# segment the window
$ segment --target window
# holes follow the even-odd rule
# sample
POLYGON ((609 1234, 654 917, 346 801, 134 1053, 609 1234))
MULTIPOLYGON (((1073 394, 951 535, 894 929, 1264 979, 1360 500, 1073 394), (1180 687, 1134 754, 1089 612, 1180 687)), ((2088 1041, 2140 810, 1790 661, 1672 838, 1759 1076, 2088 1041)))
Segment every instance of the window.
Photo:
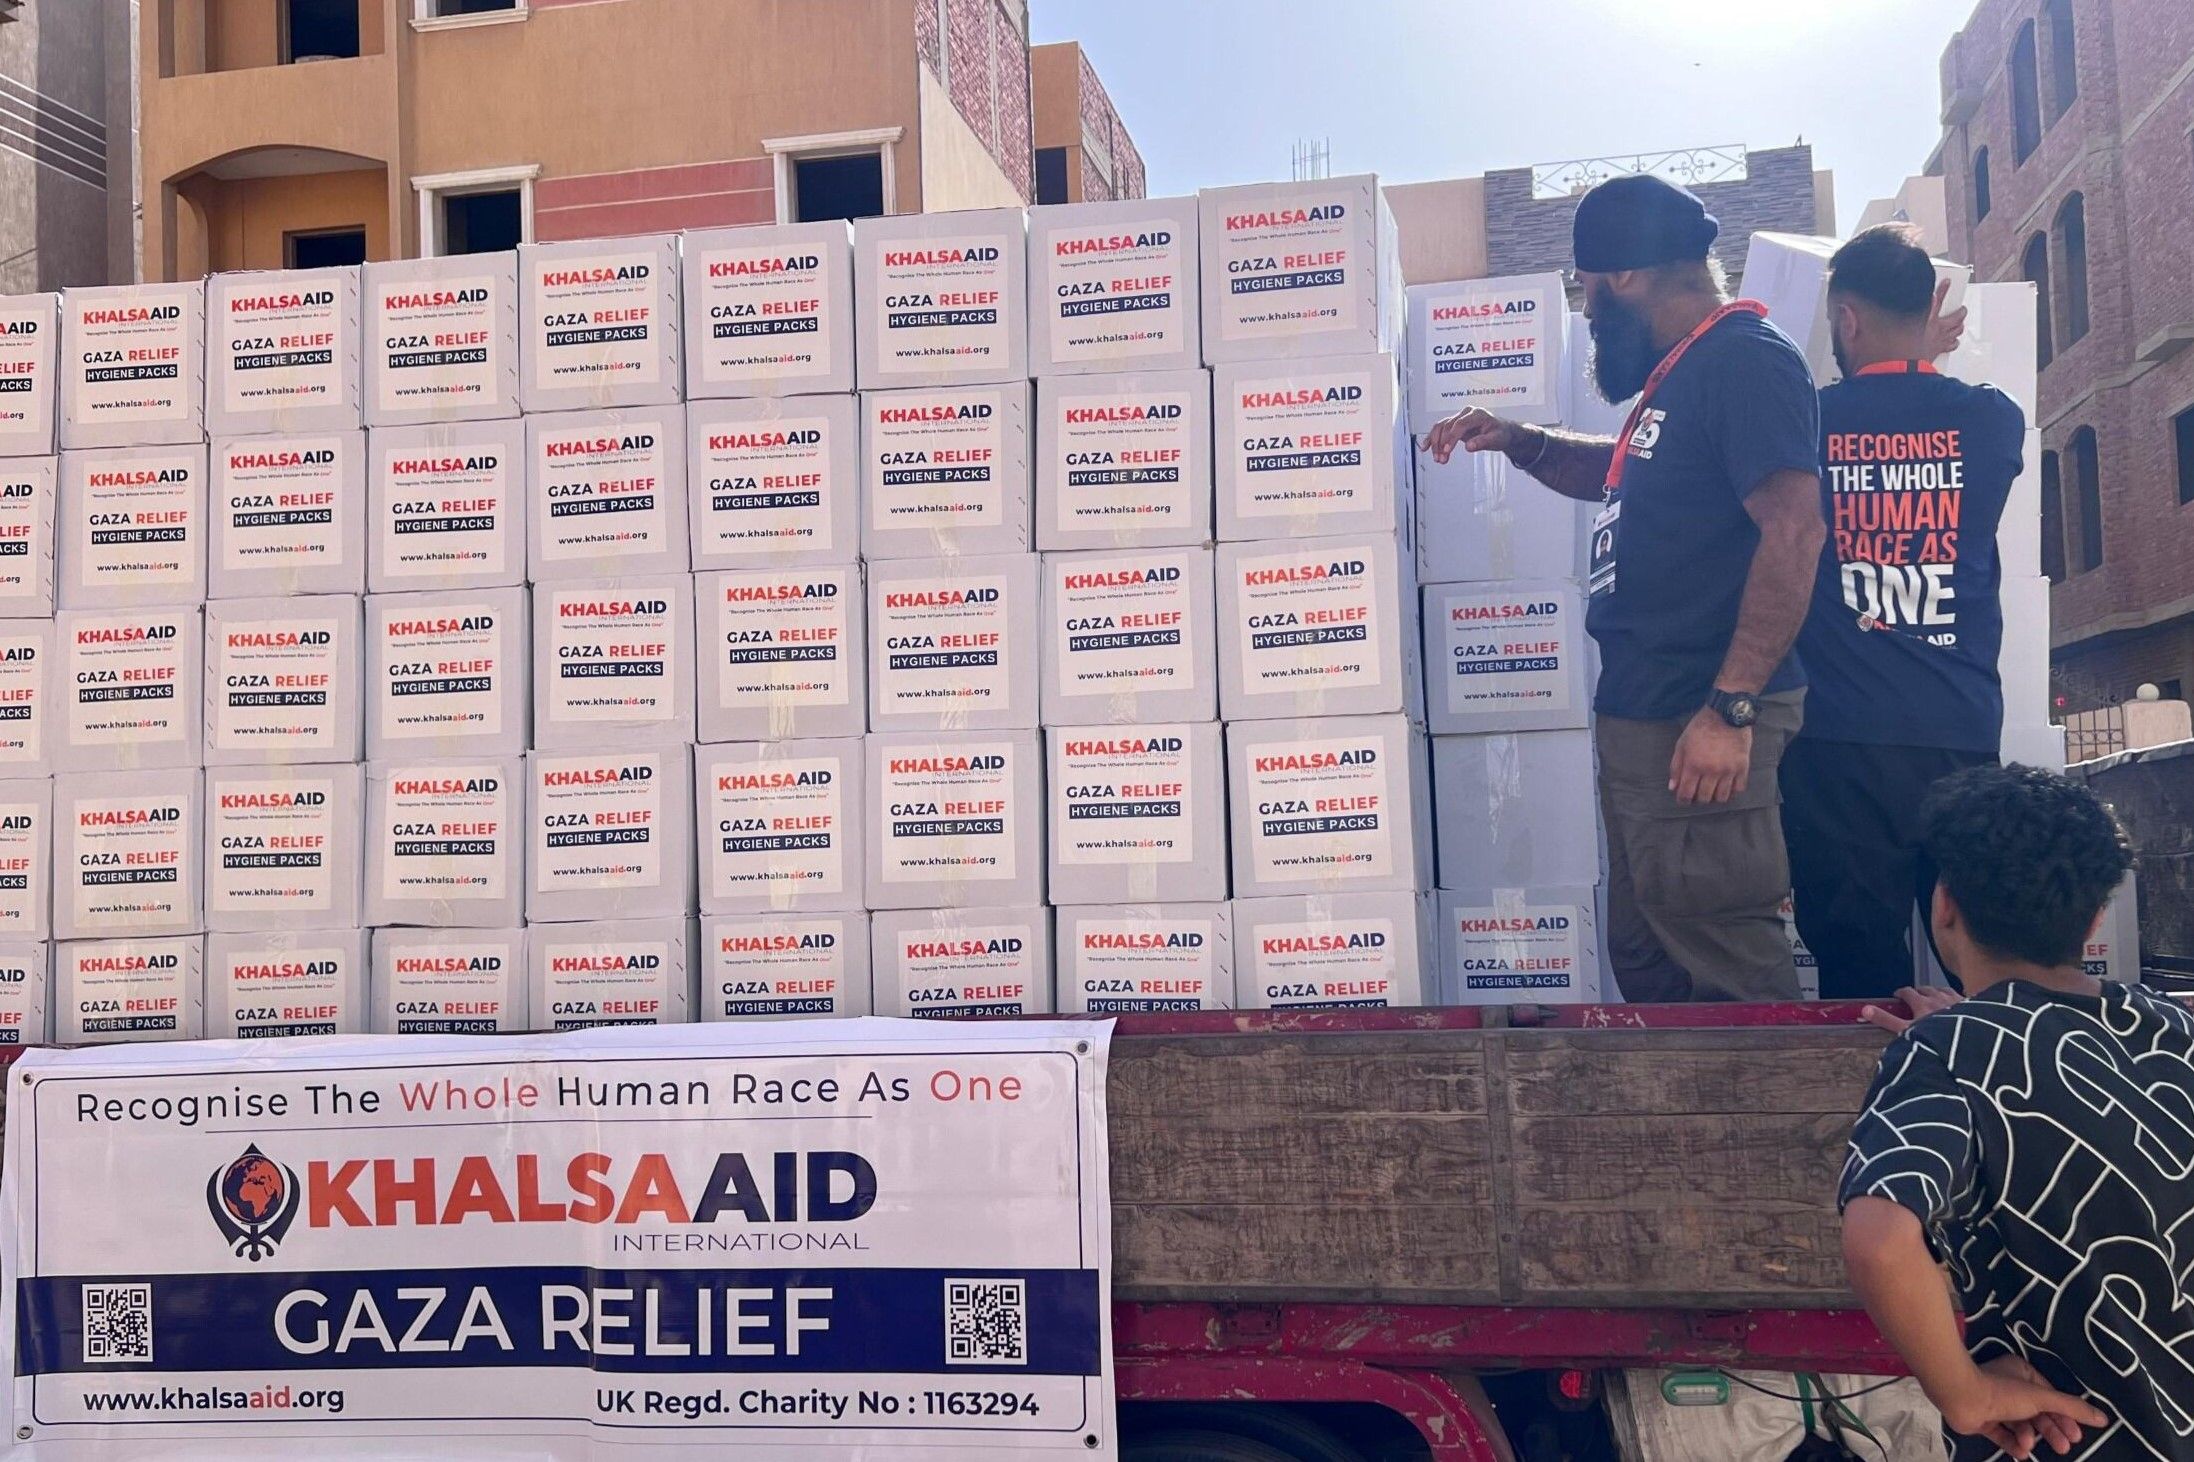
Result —
POLYGON ((2064 317, 2061 341, 2068 347, 2085 336, 2090 324, 2087 247, 2083 195, 2074 192, 2063 203, 2055 220, 2064 317))
POLYGON ((2070 438, 2066 450, 2071 462, 2077 500, 2079 539, 2077 550, 2078 571, 2083 572, 2099 569, 2104 557, 2102 506, 2100 492, 2096 434, 2092 427, 2082 427, 2070 438))
POLYGON ((500 251, 532 240, 534 223, 533 184, 539 173, 539 165, 520 166, 412 178, 412 186, 419 198, 418 251, 421 258, 500 251))
POLYGON ((1070 202, 1068 151, 1065 147, 1039 148, 1035 154, 1037 201, 1041 204, 1070 202))
POLYGON ((801 222, 824 221, 878 216, 884 212, 882 157, 877 151, 837 156, 798 158, 793 161, 794 217, 801 222))
POLYGON ((285 234, 285 267, 292 269, 314 269, 358 265, 366 261, 366 235, 363 227, 285 234))
POLYGON ((518 0, 426 0, 426 14, 431 17, 452 17, 524 9, 518 0))
POLYGON ((283 10, 283 61, 287 63, 360 56, 360 28, 358 0, 286 0, 283 10))
POLYGON ((2046 29, 2048 69, 2047 122, 2053 125, 2071 106, 2078 94, 2076 41, 2070 0, 2045 0, 2042 16, 2046 29))
POLYGON ((2039 104, 2035 28, 2030 20, 2021 27, 2009 60, 2015 145, 2015 164, 2023 164, 2040 145, 2043 127, 2039 104))
POLYGON ((2051 451, 2042 453, 2040 501, 2041 541, 2041 572, 2050 583, 2062 582, 2066 576, 2066 560, 2060 459, 2058 453, 2051 451))
POLYGON ((2173 418, 2177 491, 2178 500, 2182 505, 2194 502, 2194 406, 2190 406, 2173 418))
POLYGON ((1992 207, 1991 183, 1989 169, 1989 149, 1984 145, 1975 152, 1972 168, 1973 216, 1975 224, 1986 218, 1992 207))
POLYGON ((2023 256, 2023 277, 2037 288, 2037 368, 2047 367, 2053 357, 2052 302, 2047 237, 2039 232, 2030 239, 2023 256))
POLYGON ((2178 677, 2161 681, 2158 687, 2160 699, 2170 701, 2184 700, 2183 683, 2178 677))

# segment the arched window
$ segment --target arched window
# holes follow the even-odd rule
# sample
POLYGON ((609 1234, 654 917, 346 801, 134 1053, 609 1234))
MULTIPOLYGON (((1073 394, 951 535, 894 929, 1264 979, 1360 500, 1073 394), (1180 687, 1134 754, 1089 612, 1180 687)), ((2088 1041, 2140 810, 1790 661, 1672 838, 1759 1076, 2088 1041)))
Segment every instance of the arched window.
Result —
POLYGON ((2046 28, 2048 79, 2046 122, 2051 125, 2069 109, 2078 96, 2076 41, 2070 0, 2045 0, 2041 14, 2046 28))
POLYGON ((2043 452, 2041 460, 2041 481, 2040 494, 2041 572, 2051 583, 2061 582, 2066 576, 2066 561, 2060 459, 2056 452, 2043 452))
POLYGON ((2037 232, 2030 240, 2024 252, 2022 262, 2023 277, 2037 288, 2037 368, 2047 367, 2053 357, 2052 302, 2047 236, 2037 232))
POLYGON ((2043 128, 2038 92, 2038 76, 2035 26, 2031 20, 2020 27, 2009 61, 2012 101, 2016 164, 2022 164, 2040 145, 2043 128))
POLYGON ((1972 216, 1976 224, 1987 217, 1992 207, 1992 194, 1989 167, 1989 149, 1984 145, 1975 152, 1972 164, 1972 216))
POLYGON ((2061 341, 2068 347, 2087 334, 2090 322, 2087 249, 2083 194, 2073 193, 2061 205, 2054 224, 2063 315, 2061 341))
POLYGON ((2081 427, 2068 441, 2066 451, 2070 459, 2077 503, 2078 527, 2077 563, 2080 573, 2100 568, 2104 557, 2102 505, 2100 491, 2096 432, 2090 427, 2081 427))

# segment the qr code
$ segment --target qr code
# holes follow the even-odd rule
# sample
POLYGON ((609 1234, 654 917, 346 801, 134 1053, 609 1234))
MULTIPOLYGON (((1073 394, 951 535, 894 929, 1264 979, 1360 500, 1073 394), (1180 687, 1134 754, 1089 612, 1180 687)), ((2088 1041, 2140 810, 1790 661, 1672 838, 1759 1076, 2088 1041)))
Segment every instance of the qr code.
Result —
POLYGON ((84 1363, 120 1363, 149 1362, 153 1359, 152 1296, 149 1284, 87 1284, 82 1287, 83 1340, 84 1363))
POLYGON ((982 1280, 957 1278, 945 1280, 947 1365, 1025 1365, 1027 1361, 1027 1322, 1025 1280, 982 1280))

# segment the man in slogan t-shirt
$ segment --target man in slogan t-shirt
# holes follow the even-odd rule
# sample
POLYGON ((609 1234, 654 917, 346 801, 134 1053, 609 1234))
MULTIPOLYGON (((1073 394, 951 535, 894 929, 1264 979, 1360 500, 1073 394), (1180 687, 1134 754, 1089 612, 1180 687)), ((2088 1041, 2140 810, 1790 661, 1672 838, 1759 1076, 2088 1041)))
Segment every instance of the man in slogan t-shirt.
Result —
POLYGON ((1786 752, 1780 771, 1797 928, 1818 963, 1823 998, 1882 997, 1911 981, 1909 937, 1920 883, 1919 810, 1929 787, 1944 776, 1997 758, 2003 710, 1997 663, 2002 634, 1996 530, 2012 485, 2022 470, 2024 415, 2003 392, 1943 377, 1931 364, 1930 319, 1936 284, 1932 262, 1909 226, 1884 224, 1853 237, 1831 260, 1828 301, 1842 381, 1820 392, 1823 495, 1829 533, 1798 651, 1812 682, 1803 731, 1786 752))

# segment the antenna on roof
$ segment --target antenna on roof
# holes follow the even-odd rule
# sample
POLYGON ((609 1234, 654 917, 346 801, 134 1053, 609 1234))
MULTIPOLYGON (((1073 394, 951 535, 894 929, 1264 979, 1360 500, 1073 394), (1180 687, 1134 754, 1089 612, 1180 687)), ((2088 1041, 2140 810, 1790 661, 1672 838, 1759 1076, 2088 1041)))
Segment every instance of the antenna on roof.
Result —
POLYGON ((1298 140, 1292 148, 1292 180, 1298 182, 1321 180, 1330 176, 1331 160, 1330 139, 1298 140))

